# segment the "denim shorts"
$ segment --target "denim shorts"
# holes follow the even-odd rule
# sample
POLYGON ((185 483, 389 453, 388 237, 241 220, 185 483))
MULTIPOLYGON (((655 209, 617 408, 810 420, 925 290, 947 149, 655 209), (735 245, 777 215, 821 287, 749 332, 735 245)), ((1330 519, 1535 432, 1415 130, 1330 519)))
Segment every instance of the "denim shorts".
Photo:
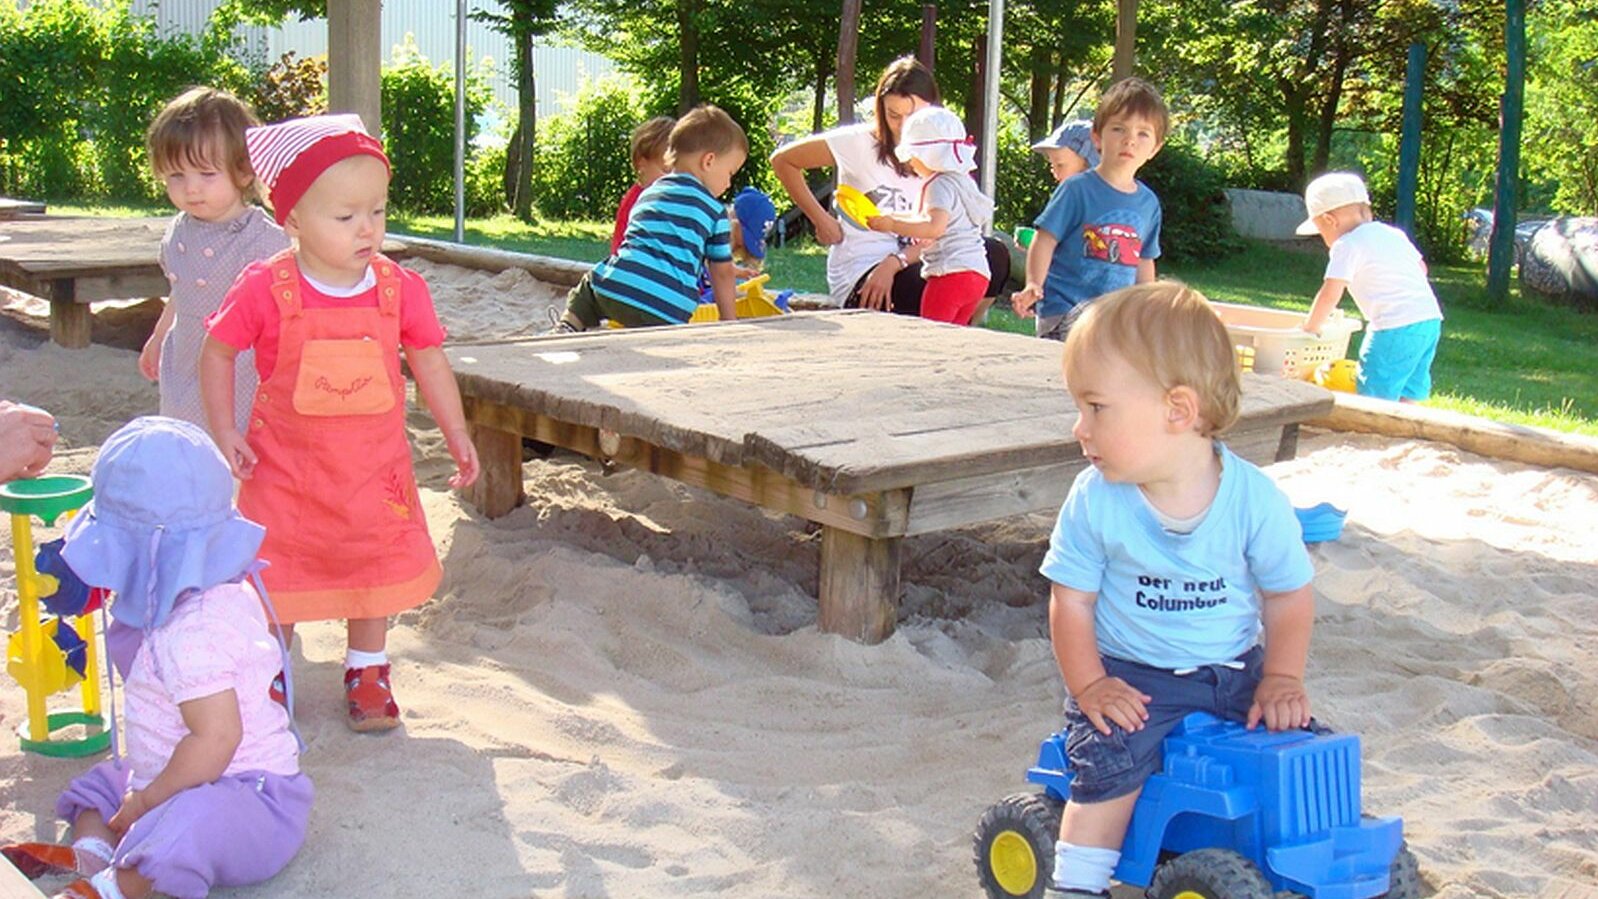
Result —
POLYGON ((1431 391, 1430 369, 1440 340, 1441 319, 1432 319, 1391 329, 1367 332, 1362 342, 1360 352, 1360 370, 1357 387, 1358 394, 1391 400, 1406 399, 1420 401, 1428 398, 1431 391))
POLYGON ((1094 803, 1118 798, 1141 788, 1146 779, 1161 768, 1163 739, 1190 713, 1204 711, 1229 720, 1245 721, 1262 674, 1263 648, 1256 646, 1235 660, 1242 668, 1212 665, 1181 673, 1106 656, 1100 656, 1108 676, 1119 678, 1153 699, 1147 706, 1149 717, 1141 730, 1129 733, 1110 721, 1111 734, 1101 734, 1076 705, 1074 698, 1066 699, 1067 757, 1075 776, 1070 786, 1070 800, 1080 803, 1094 803))

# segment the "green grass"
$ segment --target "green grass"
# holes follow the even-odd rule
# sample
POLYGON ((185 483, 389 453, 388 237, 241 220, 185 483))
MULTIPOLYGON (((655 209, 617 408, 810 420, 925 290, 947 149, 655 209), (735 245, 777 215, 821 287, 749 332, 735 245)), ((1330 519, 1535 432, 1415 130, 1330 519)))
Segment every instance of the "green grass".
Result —
MULTIPOLYGON (((1434 395, 1427 405, 1509 422, 1598 437, 1598 317, 1523 299, 1515 285, 1502 309, 1492 309, 1486 295, 1481 265, 1434 265, 1430 276, 1445 309, 1443 339, 1433 369, 1434 395)), ((1215 264, 1162 268, 1161 276, 1182 278, 1215 300, 1305 311, 1324 275, 1324 250, 1303 251, 1250 242, 1244 251, 1215 264)), ((525 223, 503 215, 467 222, 467 243, 583 261, 597 261, 607 253, 611 221, 525 223)), ((769 251, 766 269, 777 287, 826 293, 825 249, 805 239, 769 251)), ((447 239, 454 235, 451 216, 394 216, 390 231, 447 239)), ((162 205, 102 207, 50 206, 51 213, 105 215, 164 215, 171 211, 162 205)), ((1031 324, 1000 305, 991 310, 987 327, 1030 334, 1031 324)), ((1357 339, 1351 343, 1350 354, 1357 354, 1357 339)), ((1345 298, 1344 309, 1352 310, 1352 301, 1345 298)))

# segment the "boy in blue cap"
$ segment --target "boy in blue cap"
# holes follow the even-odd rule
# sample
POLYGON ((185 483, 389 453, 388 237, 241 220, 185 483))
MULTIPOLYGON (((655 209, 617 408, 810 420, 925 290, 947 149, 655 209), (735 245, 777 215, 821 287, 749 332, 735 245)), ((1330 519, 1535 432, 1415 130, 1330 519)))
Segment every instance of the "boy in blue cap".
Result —
POLYGON ((1047 136, 1032 145, 1032 149, 1044 156, 1057 183, 1099 165, 1100 155, 1092 139, 1093 124, 1091 120, 1077 119, 1064 122, 1047 136))
POLYGON ((734 197, 730 216, 731 242, 736 262, 741 256, 745 262, 753 261, 752 269, 756 271, 763 267, 766 255, 766 239, 776 219, 776 212, 773 202, 766 193, 754 187, 746 186, 734 197))

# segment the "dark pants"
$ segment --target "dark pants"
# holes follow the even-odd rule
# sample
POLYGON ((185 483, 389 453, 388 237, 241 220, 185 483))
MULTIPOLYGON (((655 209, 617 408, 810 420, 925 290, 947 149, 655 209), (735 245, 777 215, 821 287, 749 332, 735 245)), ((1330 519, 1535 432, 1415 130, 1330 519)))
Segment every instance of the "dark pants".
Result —
POLYGON ((608 319, 629 328, 657 326, 675 324, 629 305, 598 294, 591 287, 591 273, 586 273, 578 284, 569 292, 567 300, 566 318, 577 320, 571 324, 580 324, 584 330, 597 327, 602 320, 608 319))
MULTIPOLYGON (((891 311, 898 314, 916 316, 920 315, 922 297, 926 283, 921 274, 922 264, 918 262, 903 269, 896 274, 890 291, 891 311)), ((985 238, 985 246, 990 272, 989 282, 983 297, 996 297, 1002 292, 1010 276, 1011 262, 1009 251, 996 238, 985 238)), ((860 290, 870 270, 856 282, 849 298, 844 304, 845 308, 860 308, 860 290)))
POLYGON ((1110 721, 1110 735, 1100 733, 1069 697, 1066 702, 1067 756, 1075 775, 1070 787, 1072 801, 1091 804, 1121 797, 1141 788, 1145 781, 1162 766, 1162 740, 1190 713, 1204 711, 1228 720, 1245 721, 1263 670, 1263 649, 1257 646, 1238 658, 1242 669, 1213 664, 1182 674, 1107 656, 1101 657, 1108 676, 1119 678, 1153 699, 1147 705, 1148 719, 1141 730, 1129 733, 1110 721))

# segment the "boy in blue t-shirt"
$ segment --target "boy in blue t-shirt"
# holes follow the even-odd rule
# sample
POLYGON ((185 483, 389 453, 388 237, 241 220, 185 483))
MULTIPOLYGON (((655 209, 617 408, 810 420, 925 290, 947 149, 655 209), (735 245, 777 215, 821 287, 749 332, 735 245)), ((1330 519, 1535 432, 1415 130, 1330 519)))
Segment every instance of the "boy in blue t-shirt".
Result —
POLYGON ((1074 322, 1064 346, 1064 376, 1079 413, 1073 432, 1092 467, 1078 476, 1060 512, 1041 571, 1052 583, 1049 619, 1054 652, 1069 695, 1065 708, 1068 758, 1075 773, 1057 844, 1053 887, 1071 897, 1105 897, 1136 800, 1146 779, 1160 767, 1162 739, 1189 713, 1203 711, 1274 731, 1308 726, 1311 706, 1303 681, 1313 620, 1312 569, 1291 504, 1269 477, 1215 440, 1237 417, 1241 391, 1233 343, 1203 295, 1175 281, 1128 287, 1098 299, 1074 322))
POLYGON ((723 322, 736 319, 735 279, 727 209, 719 199, 747 158, 748 143, 742 128, 721 109, 705 104, 682 116, 670 130, 665 161, 670 171, 639 194, 618 252, 594 267, 568 295, 567 308, 555 330, 580 331, 595 327, 605 318, 631 328, 686 323, 699 305, 698 274, 702 263, 708 268, 713 295, 723 322))
POLYGON ((1160 149, 1168 129, 1169 113, 1157 89, 1141 79, 1127 78, 1113 85, 1101 99, 1093 121, 1092 139, 1101 156, 1096 167, 1064 180, 1034 223, 1037 231, 1027 253, 1026 286, 1011 298, 1017 314, 1037 317, 1036 335, 1062 341, 1075 311, 1095 298, 1116 289, 1155 280, 1155 260, 1160 254, 1161 206, 1155 194, 1134 176, 1160 149))

